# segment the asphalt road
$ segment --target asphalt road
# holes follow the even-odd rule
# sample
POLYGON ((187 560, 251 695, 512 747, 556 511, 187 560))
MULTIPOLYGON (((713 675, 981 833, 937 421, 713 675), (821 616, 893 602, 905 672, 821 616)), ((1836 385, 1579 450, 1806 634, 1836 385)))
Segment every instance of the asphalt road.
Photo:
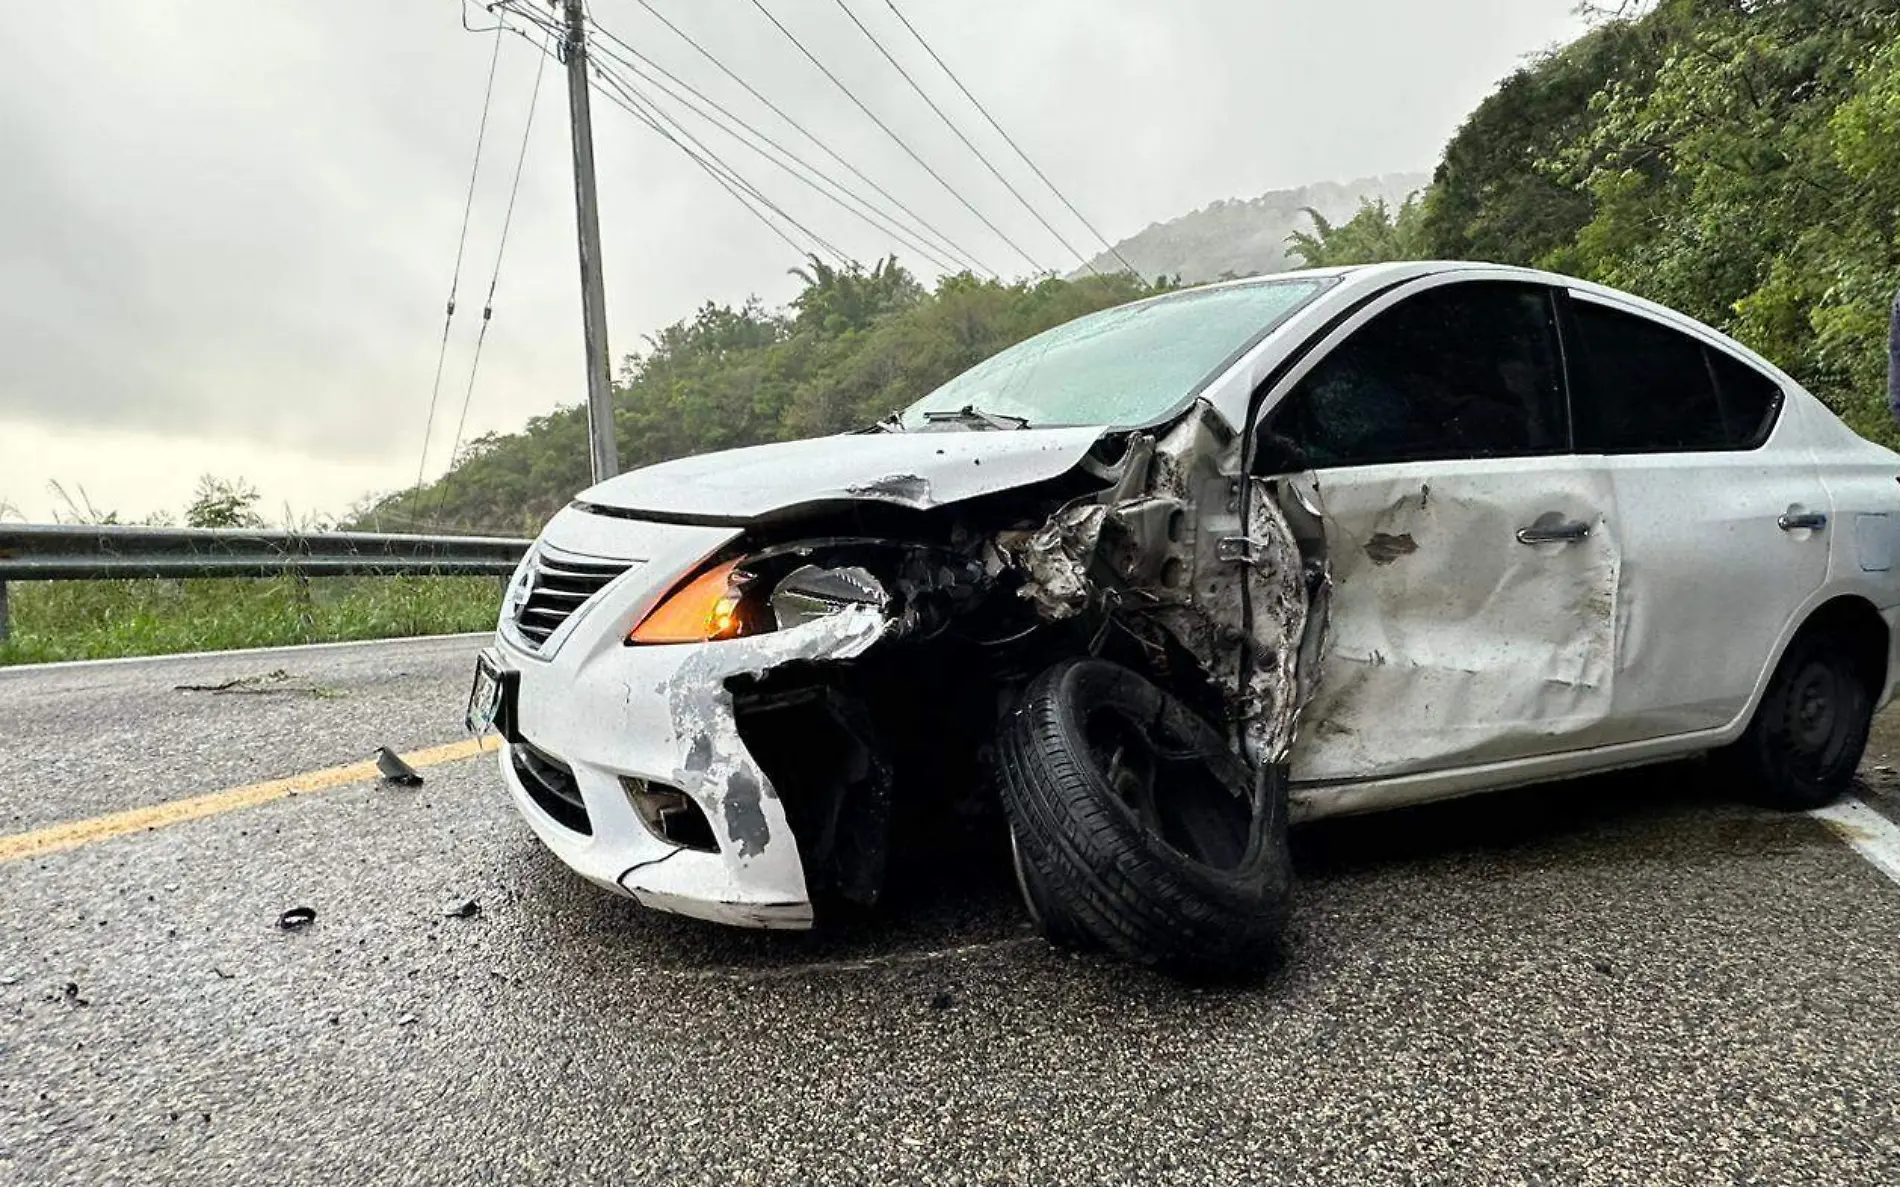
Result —
MULTIPOLYGON (((0 1184, 211 1183, 1180 1183, 1894 1183, 1900 1172, 1900 888, 1816 821, 1726 804, 1691 767, 1598 779, 1312 828, 1295 835, 1302 880, 1286 966, 1260 984, 1192 987, 1095 958, 1058 955, 1030 936, 1004 871, 982 861, 935 871, 889 914, 816 935, 744 934, 651 914, 581 883, 538 849, 481 756, 431 767, 415 792, 360 781, 0 864, 0 1184), (314 907, 315 924, 286 934, 274 922, 288 906, 314 907)), ((364 760, 378 743, 408 749, 454 741, 475 643, 459 640, 0 673, 0 836, 364 760)), ((1899 817, 1900 722, 1887 719, 1869 761, 1870 802, 1899 817)))

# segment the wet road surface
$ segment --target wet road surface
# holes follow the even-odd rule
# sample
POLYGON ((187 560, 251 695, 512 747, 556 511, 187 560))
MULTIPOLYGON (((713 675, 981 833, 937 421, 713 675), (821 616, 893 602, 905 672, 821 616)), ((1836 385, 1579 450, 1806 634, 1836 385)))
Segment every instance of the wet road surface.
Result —
MULTIPOLYGON (((1294 837, 1302 880, 1285 966, 1259 984, 1192 986, 1102 960, 1053 952, 1030 934, 1004 867, 979 855, 922 870, 888 913, 810 935, 743 933, 652 914, 583 884, 541 851, 505 801, 487 755, 432 765, 417 791, 357 780, 0 863, 0 1183, 1099 1183, 1895 1183, 1900 1164, 1900 888, 1818 821, 1728 804, 1690 764, 1309 827, 1294 837), (288 933, 275 922, 289 906, 314 907, 315 923, 288 933)), ((456 741, 476 642, 465 639, 0 672, 0 834, 10 835, 362 761, 381 743, 408 750, 456 741)), ((1864 769, 1874 810, 1900 819, 1900 716, 1887 716, 1864 769)))

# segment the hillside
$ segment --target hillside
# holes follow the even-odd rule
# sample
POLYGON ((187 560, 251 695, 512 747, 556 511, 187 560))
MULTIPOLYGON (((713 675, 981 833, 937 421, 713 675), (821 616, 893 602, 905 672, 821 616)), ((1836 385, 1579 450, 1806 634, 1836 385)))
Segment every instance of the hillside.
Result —
MULTIPOLYGON (((1421 199, 1401 201, 1420 178, 1403 175, 1219 203, 1144 231, 1122 245, 1143 276, 1195 279, 1282 268, 1287 254, 1313 266, 1405 258, 1477 258, 1549 268, 1655 298, 1727 331, 1778 363, 1873 440, 1897 443, 1883 400, 1887 306, 1900 280, 1900 12, 1890 0, 1665 0, 1635 17, 1601 20, 1589 34, 1507 77, 1458 130, 1421 199), (1321 225, 1297 213, 1306 204, 1320 211, 1321 225)), ((783 311, 709 305, 624 362, 615 396, 622 461, 629 467, 700 451, 839 430, 902 406, 994 351, 1078 314, 1153 292, 1161 285, 1124 274, 999 284, 956 275, 927 291, 893 260, 870 269, 811 266, 807 288, 783 311)), ((534 420, 520 433, 478 439, 442 483, 379 500, 357 522, 529 532, 586 481, 585 421, 574 407, 534 420)))
MULTIPOLYGON (((1395 173, 1341 183, 1325 182, 1292 189, 1272 191, 1250 199, 1224 199, 1187 214, 1152 225, 1115 245, 1120 255, 1142 276, 1178 276, 1185 284, 1280 271, 1299 265, 1288 253, 1289 235, 1314 229, 1307 207, 1333 222, 1350 218, 1365 201, 1383 201, 1395 209, 1430 182, 1429 174, 1395 173)), ((1122 267, 1114 254, 1105 251, 1090 260, 1090 266, 1104 273, 1122 267)))

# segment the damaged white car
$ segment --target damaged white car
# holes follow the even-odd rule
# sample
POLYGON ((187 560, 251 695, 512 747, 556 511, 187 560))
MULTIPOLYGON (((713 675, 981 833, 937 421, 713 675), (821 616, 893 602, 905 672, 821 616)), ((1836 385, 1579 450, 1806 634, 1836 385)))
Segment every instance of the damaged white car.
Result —
POLYGON ((1084 317, 998 354, 872 430, 674 460, 590 488, 551 521, 510 584, 495 644, 481 659, 468 718, 504 736, 499 768, 521 813, 550 849, 589 880, 652 907, 743 926, 807 928, 834 903, 875 903, 886 881, 892 822, 917 804, 1001 804, 1028 909, 1051 938, 1151 963, 1243 970, 1269 958, 1287 908, 1289 823, 1714 752, 1740 792, 1786 807, 1819 805, 1845 789, 1894 677, 1900 457, 1857 436, 1787 375, 1709 327, 1632 297, 1550 274, 1441 262, 1303 272, 1182 291, 1084 317))

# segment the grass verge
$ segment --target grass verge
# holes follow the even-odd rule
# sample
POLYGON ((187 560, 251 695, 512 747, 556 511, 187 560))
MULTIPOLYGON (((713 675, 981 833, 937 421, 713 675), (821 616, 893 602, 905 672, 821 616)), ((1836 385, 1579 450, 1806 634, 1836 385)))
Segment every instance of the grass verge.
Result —
POLYGON ((492 577, 333 577, 302 580, 288 575, 274 578, 9 583, 11 638, 0 646, 0 665, 261 647, 489 630, 497 618, 502 582, 492 577))

